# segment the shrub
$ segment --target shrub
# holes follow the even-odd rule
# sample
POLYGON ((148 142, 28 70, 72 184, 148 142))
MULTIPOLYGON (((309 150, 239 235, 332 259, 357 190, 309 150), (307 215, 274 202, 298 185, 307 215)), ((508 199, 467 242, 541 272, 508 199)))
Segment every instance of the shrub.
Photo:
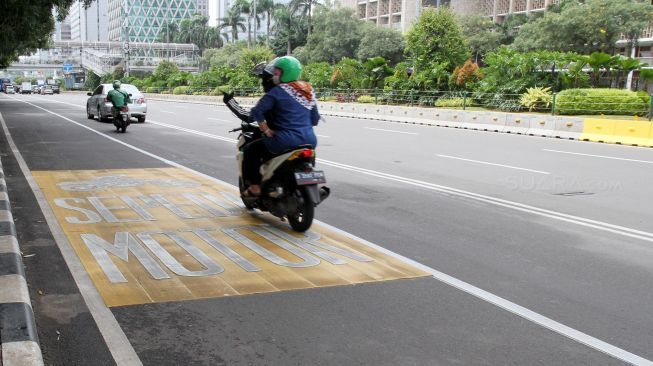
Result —
POLYGON ((212 90, 209 94, 210 95, 217 96, 221 96, 223 92, 229 92, 230 88, 229 85, 221 85, 212 90))
POLYGON ((450 108, 459 107, 463 107, 464 103, 464 98, 454 97, 442 97, 444 98, 439 98, 435 103, 436 108, 437 107, 446 107, 450 108))
POLYGON ((526 92, 521 96, 520 101, 521 105, 528 108, 530 112, 535 110, 539 111, 547 109, 550 105, 552 100, 552 93, 550 87, 542 88, 544 87, 534 87, 532 88, 528 88, 526 92))
POLYGON ((361 95, 363 96, 359 96, 356 101, 359 103, 373 103, 375 102, 375 98, 373 96, 365 95, 361 95))
POLYGON ((177 95, 184 95, 189 93, 190 91, 189 87, 187 86, 178 86, 173 89, 172 94, 177 95))
POLYGON ((159 93, 161 90, 161 88, 155 87, 147 87, 145 91, 147 93, 159 93))
POLYGON ((556 99, 556 112, 560 114, 573 115, 594 115, 598 114, 617 115, 642 115, 647 114, 649 98, 645 98, 632 91, 619 89, 569 89, 559 93, 556 99))

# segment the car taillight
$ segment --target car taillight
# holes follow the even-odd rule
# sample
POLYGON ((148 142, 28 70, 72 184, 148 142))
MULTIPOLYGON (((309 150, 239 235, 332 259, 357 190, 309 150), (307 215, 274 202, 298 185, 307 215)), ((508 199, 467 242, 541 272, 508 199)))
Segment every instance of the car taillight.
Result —
POLYGON ((139 98, 136 100, 136 104, 143 104, 145 103, 145 99, 143 98, 139 98))

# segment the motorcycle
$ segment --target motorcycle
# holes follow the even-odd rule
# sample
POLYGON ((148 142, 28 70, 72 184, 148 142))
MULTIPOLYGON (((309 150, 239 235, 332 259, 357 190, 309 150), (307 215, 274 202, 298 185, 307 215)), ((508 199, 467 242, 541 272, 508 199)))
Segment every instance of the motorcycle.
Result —
POLYGON ((260 170, 262 175, 261 190, 261 195, 256 197, 242 196, 246 189, 242 176, 243 156, 243 149, 248 143, 263 137, 256 123, 242 122, 241 127, 229 131, 234 132, 240 131, 237 146, 237 159, 239 166, 239 187, 243 203, 247 209, 251 210, 255 208, 263 211, 267 211, 283 220, 287 219, 292 229, 298 232, 304 232, 311 227, 314 216, 315 207, 329 196, 331 190, 325 186, 317 187, 327 182, 323 171, 315 170, 315 150, 309 145, 298 146, 282 153, 263 163, 260 170))
POLYGON ((130 124, 130 118, 131 118, 128 107, 124 106, 120 108, 119 113, 117 117, 113 119, 113 123, 116 128, 116 131, 119 132, 125 133, 127 128, 130 124))

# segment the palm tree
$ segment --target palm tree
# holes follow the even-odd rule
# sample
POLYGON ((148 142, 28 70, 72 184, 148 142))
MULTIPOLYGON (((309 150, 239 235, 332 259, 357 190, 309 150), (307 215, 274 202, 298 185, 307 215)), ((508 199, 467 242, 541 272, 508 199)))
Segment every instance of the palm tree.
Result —
POLYGON ((277 34, 283 32, 287 33, 287 55, 291 55, 292 49, 291 40, 296 33, 300 31, 299 27, 301 23, 300 19, 297 19, 298 7, 296 3, 292 2, 286 4, 278 4, 278 5, 274 13, 275 25, 274 24, 277 34))
POLYGON ((226 17, 220 18, 220 29, 229 28, 231 32, 231 36, 232 42, 236 42, 238 39, 238 30, 245 31, 245 20, 241 13, 240 9, 234 5, 227 11, 226 17))
POLYGON ((236 0, 232 7, 233 8, 238 8, 241 14, 245 15, 247 21, 248 47, 251 47, 251 24, 253 8, 252 3, 248 0, 236 0))
POLYGON ((210 27, 206 30, 205 35, 204 43, 205 48, 218 48, 222 47, 224 43, 223 40, 223 36, 220 32, 220 29, 217 27, 210 27))
POLYGON ((307 36, 310 36, 312 29, 312 7, 320 5, 320 0, 291 0, 296 3, 297 8, 302 10, 302 15, 307 16, 307 26, 308 24, 307 36))
POLYGON ((271 30, 272 19, 272 15, 276 7, 274 0, 257 0, 257 9, 262 13, 266 14, 265 20, 266 18, 266 45, 270 46, 269 45, 271 30))
POLYGON ((157 38, 157 42, 167 43, 176 42, 176 39, 179 33, 179 29, 177 23, 170 21, 163 25, 160 29, 157 38))

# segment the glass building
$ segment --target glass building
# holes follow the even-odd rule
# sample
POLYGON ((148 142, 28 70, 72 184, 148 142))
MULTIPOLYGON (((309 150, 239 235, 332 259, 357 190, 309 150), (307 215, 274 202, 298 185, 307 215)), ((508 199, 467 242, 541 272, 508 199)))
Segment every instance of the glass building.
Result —
POLYGON ((108 8, 109 28, 109 39, 113 41, 127 41, 127 37, 130 42, 154 42, 162 28, 170 21, 178 23, 183 19, 190 18, 197 12, 197 0, 109 0, 108 8))

